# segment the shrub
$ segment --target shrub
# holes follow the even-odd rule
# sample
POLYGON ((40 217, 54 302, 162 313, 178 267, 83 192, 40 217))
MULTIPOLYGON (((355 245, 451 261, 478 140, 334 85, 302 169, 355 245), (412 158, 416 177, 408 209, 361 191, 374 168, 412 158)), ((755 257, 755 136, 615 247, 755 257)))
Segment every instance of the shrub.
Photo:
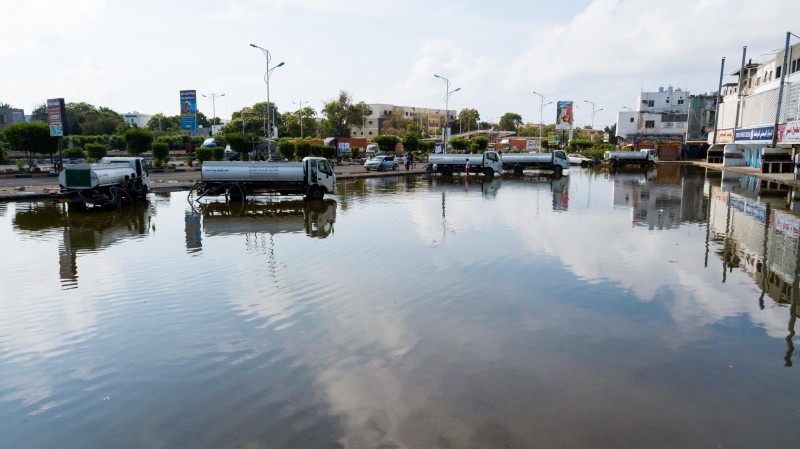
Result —
POLYGON ((160 141, 153 144, 153 157, 157 162, 162 163, 169 157, 169 144, 162 141, 160 141))
POLYGON ((213 160, 218 161, 222 160, 224 157, 224 147, 218 146, 210 148, 213 160))
POLYGON ((354 147, 350 149, 350 155, 351 159, 356 160, 360 157, 360 148, 356 147, 354 147))
POLYGON ((296 150, 296 155, 298 159, 302 159, 309 156, 311 153, 311 146, 310 142, 306 141, 302 141, 295 144, 296 150))
POLYGON ((88 143, 84 147, 90 158, 97 160, 101 159, 107 155, 107 147, 105 144, 97 143, 88 143))
POLYGON ((195 156, 197 160, 201 163, 212 159, 212 148, 200 147, 195 149, 195 156))
POLYGON ((86 159, 86 153, 81 148, 77 147, 72 148, 63 150, 63 157, 71 159, 86 159))
POLYGON ((281 140, 278 144, 278 150, 281 156, 286 159, 290 161, 294 160, 295 152, 295 143, 291 141, 287 140, 281 140))

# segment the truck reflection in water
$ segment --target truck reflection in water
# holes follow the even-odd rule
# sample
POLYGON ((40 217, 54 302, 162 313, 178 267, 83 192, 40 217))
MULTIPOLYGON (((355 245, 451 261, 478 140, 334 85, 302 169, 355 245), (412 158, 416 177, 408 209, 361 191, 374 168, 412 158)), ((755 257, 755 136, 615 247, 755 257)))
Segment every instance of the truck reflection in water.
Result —
POLYGON ((97 210, 77 212, 67 211, 65 205, 31 203, 29 208, 17 211, 13 223, 16 228, 34 233, 63 228, 63 241, 59 248, 59 270, 63 288, 76 288, 78 277, 77 259, 79 253, 93 253, 129 239, 143 238, 156 230, 152 222, 154 211, 148 203, 135 204, 129 207, 112 210, 97 210))
POLYGON ((333 234, 337 205, 336 200, 279 200, 275 201, 215 202, 200 203, 191 211, 187 212, 186 229, 187 250, 195 251, 202 247, 202 240, 197 228, 198 219, 202 216, 202 234, 206 237, 234 235, 247 235, 293 233, 305 233, 308 237, 325 238, 333 234))

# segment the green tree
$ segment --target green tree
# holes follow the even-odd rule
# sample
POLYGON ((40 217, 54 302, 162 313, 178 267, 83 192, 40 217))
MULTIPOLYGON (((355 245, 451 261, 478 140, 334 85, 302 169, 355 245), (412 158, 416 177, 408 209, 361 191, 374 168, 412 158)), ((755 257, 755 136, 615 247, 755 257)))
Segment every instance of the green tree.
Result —
POLYGON ((107 155, 107 147, 105 144, 95 143, 88 143, 84 147, 88 154, 91 159, 97 160, 101 159, 107 155))
POLYGON ((154 138, 153 134, 149 130, 133 127, 135 128, 129 128, 124 134, 124 138, 128 154, 133 155, 138 155, 149 150, 154 138))
POLYGON ((381 133, 385 135, 404 136, 407 129, 412 125, 416 124, 413 119, 407 118, 401 114, 402 110, 398 109, 392 112, 396 112, 389 115, 381 121, 381 133))
POLYGON ((169 144, 162 142, 157 142, 152 145, 153 158, 155 159, 158 166, 162 166, 169 158, 169 144))
POLYGON ((278 143, 278 150, 281 156, 286 159, 290 161, 294 160, 295 152, 295 143, 289 140, 285 139, 281 139, 278 143))
POLYGON ((453 148, 455 150, 460 151, 464 151, 468 149, 471 143, 463 137, 457 136, 450 139, 449 143, 453 148))
POLYGON ((146 129, 152 132, 167 133, 176 133, 180 132, 180 115, 170 116, 166 116, 162 113, 157 113, 149 119, 145 126, 146 129))
POLYGON ((47 110, 46 105, 47 104, 43 103, 38 105, 33 109, 32 113, 31 122, 37 122, 48 123, 47 110))
POLYGON ((475 109, 469 108, 465 108, 460 111, 459 112, 457 120, 459 132, 460 133, 478 130, 479 126, 480 117, 478 111, 475 109))
POLYGON ((7 126, 3 130, 3 135, 5 140, 8 144, 10 150, 23 152, 28 163, 29 168, 33 166, 32 156, 37 153, 50 156, 52 162, 52 157, 58 149, 58 139, 50 136, 50 130, 49 125, 39 122, 31 123, 23 122, 19 122, 7 126))
POLYGON ((511 131, 516 131, 518 126, 520 126, 522 122, 522 118, 519 114, 508 112, 501 117, 498 125, 500 130, 511 131))
POLYGON ((346 91, 340 91, 338 98, 325 104, 322 110, 322 114, 326 116, 320 123, 320 132, 326 137, 350 137, 351 133, 351 127, 359 128, 363 126, 363 118, 371 113, 371 108, 363 102, 357 104, 353 104, 352 99, 346 91))
POLYGON ((392 135, 379 135, 374 140, 378 145, 381 151, 385 153, 395 152, 396 146, 400 141, 399 137, 392 135))
POLYGON ((476 153, 483 153, 488 147, 489 139, 485 136, 477 136, 472 139, 471 150, 476 153))
POLYGON ((409 151, 417 151, 419 147, 419 138, 418 131, 408 128, 403 136, 402 142, 404 150, 409 151))

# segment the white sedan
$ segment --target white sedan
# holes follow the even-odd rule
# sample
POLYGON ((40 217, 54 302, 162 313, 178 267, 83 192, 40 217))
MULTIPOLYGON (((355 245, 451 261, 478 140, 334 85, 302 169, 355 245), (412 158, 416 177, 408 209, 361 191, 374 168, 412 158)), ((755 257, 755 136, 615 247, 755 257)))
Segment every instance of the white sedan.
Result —
POLYGON ((568 154, 568 160, 571 165, 575 165, 586 166, 591 165, 593 161, 589 158, 578 154, 568 154))

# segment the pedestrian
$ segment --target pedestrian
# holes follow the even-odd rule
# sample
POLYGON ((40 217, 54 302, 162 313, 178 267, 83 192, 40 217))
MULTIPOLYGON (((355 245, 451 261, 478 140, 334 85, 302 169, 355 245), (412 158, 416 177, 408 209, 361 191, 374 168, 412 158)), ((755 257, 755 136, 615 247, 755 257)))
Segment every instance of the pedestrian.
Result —
POLYGON ((410 167, 411 164, 410 157, 409 153, 406 153, 403 158, 406 171, 408 171, 410 167))
POLYGON ((465 174, 469 174, 470 170, 470 163, 469 158, 466 158, 465 170, 465 174))
POLYGON ((134 173, 133 172, 128 180, 128 183, 127 188, 132 198, 135 198, 137 189, 136 186, 136 174, 134 173))
POLYGON ((415 160, 412 152, 409 152, 408 155, 409 163, 411 167, 411 168, 415 168, 415 160))

